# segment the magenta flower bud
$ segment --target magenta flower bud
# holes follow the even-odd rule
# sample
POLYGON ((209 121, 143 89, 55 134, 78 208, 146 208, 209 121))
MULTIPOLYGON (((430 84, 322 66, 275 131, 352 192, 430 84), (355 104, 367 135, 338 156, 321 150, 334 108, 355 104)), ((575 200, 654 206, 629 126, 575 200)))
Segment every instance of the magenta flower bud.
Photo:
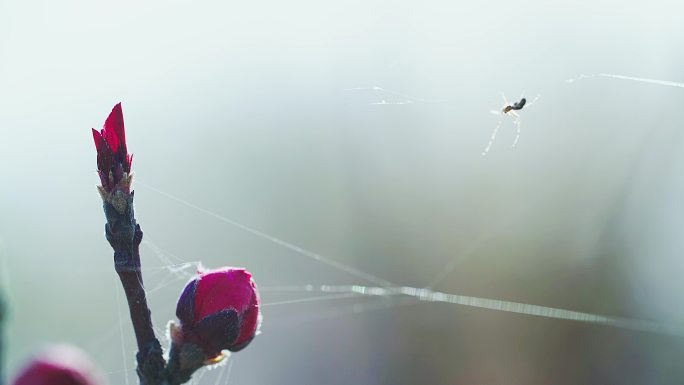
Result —
POLYGON ((41 354, 34 358, 18 375, 11 384, 14 385, 99 385, 104 384, 103 377, 84 353, 80 350, 74 347, 66 345, 58 345, 49 348, 41 354))
POLYGON ((178 301, 176 313, 181 323, 173 338, 176 344, 192 344, 198 346, 202 351, 207 361, 220 359, 222 349, 236 352, 246 347, 252 340, 257 332, 260 322, 260 301, 257 288, 249 272, 241 268, 226 267, 200 273, 187 284, 178 301))
POLYGON ((105 122, 103 129, 99 131, 92 129, 93 136, 97 152, 97 160, 98 174, 102 185, 98 187, 103 200, 112 203, 118 209, 122 204, 120 194, 129 195, 132 178, 131 167, 133 156, 127 152, 124 123, 121 105, 121 103, 115 105, 105 122))

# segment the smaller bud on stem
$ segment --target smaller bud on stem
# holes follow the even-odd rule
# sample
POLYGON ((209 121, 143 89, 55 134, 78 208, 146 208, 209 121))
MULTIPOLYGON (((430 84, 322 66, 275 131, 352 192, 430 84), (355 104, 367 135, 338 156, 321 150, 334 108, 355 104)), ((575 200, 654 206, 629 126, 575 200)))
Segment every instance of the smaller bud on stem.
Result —
POLYGON ((224 356, 222 351, 227 350, 234 352, 242 350, 253 340, 261 323, 260 302, 258 291, 250 273, 246 269, 226 267, 200 273, 187 284, 178 301, 176 313, 180 321, 180 325, 170 324, 170 332, 172 343, 172 353, 179 355, 180 369, 195 369, 204 365, 219 362, 224 356))

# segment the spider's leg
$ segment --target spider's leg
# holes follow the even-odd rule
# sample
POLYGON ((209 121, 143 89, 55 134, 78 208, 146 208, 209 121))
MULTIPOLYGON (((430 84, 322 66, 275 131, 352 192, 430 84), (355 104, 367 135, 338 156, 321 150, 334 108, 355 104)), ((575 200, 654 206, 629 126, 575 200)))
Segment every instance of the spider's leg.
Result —
POLYGON ((503 119, 503 115, 498 121, 495 127, 492 132, 488 143, 482 153, 483 156, 487 155, 496 138, 498 132, 501 126, 503 119))
POLYGON ((502 98, 504 102, 504 106, 506 106, 510 105, 510 104, 505 95, 503 91, 501 93, 502 98))
POLYGON ((537 94, 537 96, 529 103, 527 103, 527 106, 528 108, 533 104, 540 98, 541 94, 537 94))
POLYGON ((516 128, 516 135, 511 147, 515 148, 519 140, 521 132, 521 125, 520 116, 514 113, 515 117, 513 122, 516 128))
POLYGON ((510 106, 512 105, 508 100, 505 95, 503 91, 502 90, 501 94, 504 104, 501 108, 500 113, 502 114, 506 114, 506 113, 505 109, 510 106))

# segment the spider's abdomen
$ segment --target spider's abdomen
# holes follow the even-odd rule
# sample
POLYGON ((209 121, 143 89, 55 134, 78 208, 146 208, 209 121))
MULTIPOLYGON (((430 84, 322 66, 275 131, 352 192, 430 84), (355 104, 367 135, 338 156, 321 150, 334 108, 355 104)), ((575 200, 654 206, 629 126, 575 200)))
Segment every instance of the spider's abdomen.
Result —
POLYGON ((527 99, 523 98, 518 102, 514 103, 514 104, 512 107, 513 110, 521 110, 524 106, 526 104, 526 100, 527 99))

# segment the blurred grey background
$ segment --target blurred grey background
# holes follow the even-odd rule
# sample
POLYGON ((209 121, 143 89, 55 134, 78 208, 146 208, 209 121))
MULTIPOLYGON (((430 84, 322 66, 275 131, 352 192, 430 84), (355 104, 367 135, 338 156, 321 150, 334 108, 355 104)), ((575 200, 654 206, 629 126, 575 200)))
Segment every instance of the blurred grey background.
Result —
POLYGON ((207 266, 247 266, 265 292, 263 333, 228 366, 201 374, 200 384, 672 384, 684 382, 684 338, 398 298, 352 298, 281 304, 319 294, 273 290, 280 285, 370 284, 364 280, 247 233, 145 187, 149 185, 198 206, 399 285, 426 286, 452 261, 454 269, 435 285, 435 290, 683 325, 684 167, 681 113, 684 89, 598 77, 567 85, 565 78, 601 72, 684 82, 684 26, 680 1, 515 1, 471 2, 345 1, 185 1, 0 1, 0 248, 2 284, 11 302, 8 367, 13 371, 46 342, 70 342, 87 350, 107 374, 110 384, 135 383, 133 334, 103 229, 91 127, 100 128, 115 102, 123 102, 129 148, 134 154, 137 217, 149 242, 141 248, 154 319, 160 332, 174 315, 175 301, 186 279, 163 266, 184 261, 201 261, 207 266), (501 90, 510 97, 543 95, 534 106, 522 111, 522 137, 513 150, 514 125, 506 119, 488 156, 480 155, 498 118, 488 112, 501 107, 501 90), (374 86, 409 96, 378 90, 346 90, 374 86))

